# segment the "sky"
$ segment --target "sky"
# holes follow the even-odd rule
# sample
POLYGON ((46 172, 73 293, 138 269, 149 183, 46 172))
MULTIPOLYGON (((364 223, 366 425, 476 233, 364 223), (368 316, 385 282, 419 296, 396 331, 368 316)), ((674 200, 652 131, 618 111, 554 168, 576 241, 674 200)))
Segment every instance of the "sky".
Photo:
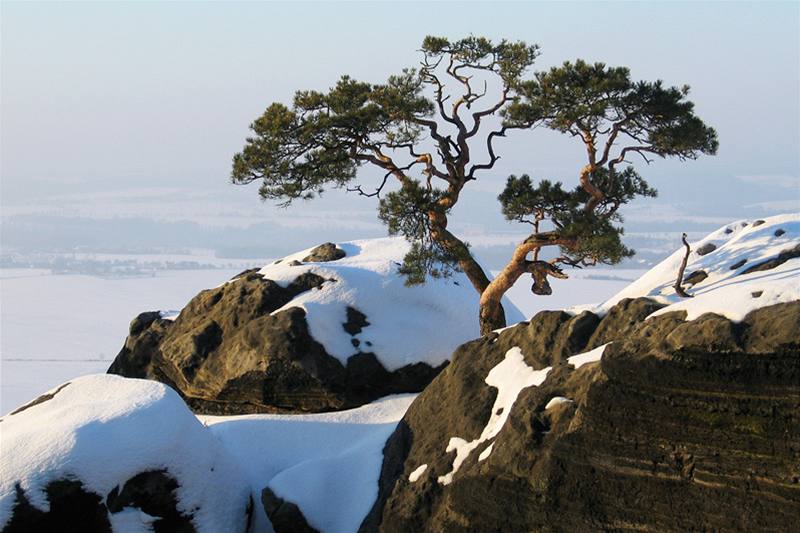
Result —
MULTIPOLYGON (((658 160, 639 171, 661 192, 659 199, 636 202, 626 210, 628 234, 712 229, 735 218, 756 217, 800 209, 800 4, 793 2, 466 3, 354 2, 305 3, 163 2, 31 3, 2 2, 0 9, 0 199, 4 248, 35 242, 36 247, 110 246, 115 240, 175 248, 183 235, 187 246, 215 246, 238 241, 248 250, 277 241, 311 245, 320 240, 377 236, 385 231, 375 219, 375 203, 338 192, 283 210, 258 200, 256 188, 229 184, 231 156, 242 148, 250 123, 273 101, 289 103, 296 89, 327 89, 344 73, 375 84, 419 60, 418 48, 425 34, 459 38, 470 34, 539 43, 542 53, 533 70, 541 70, 575 57, 629 67, 634 78, 691 86, 697 114, 719 132, 719 155, 688 162, 658 160), (86 222, 102 220, 107 231, 101 235, 86 222)), ((477 243, 497 243, 520 231, 503 221, 495 198, 509 173, 573 182, 583 157, 582 148, 556 134, 523 132, 497 145, 503 160, 474 185, 454 214, 454 227, 477 243)))

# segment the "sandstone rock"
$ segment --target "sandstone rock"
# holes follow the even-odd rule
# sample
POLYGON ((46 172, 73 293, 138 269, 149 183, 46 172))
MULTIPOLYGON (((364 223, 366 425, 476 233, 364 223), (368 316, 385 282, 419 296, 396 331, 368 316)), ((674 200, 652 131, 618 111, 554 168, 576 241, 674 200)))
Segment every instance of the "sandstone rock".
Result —
POLYGON ((11 512, 11 518, 2 529, 3 533, 53 532, 76 533, 112 533, 111 526, 106 508, 100 496, 85 489, 81 482, 67 479, 63 479, 49 482, 45 489, 49 506, 49 511, 43 511, 32 505, 20 484, 15 484, 15 502, 11 512))
MULTIPOLYGON (((795 423, 800 415, 800 339, 800 301, 755 310, 737 325, 718 315, 706 315, 688 323, 682 313, 666 313, 643 321, 648 303, 631 300, 612 308, 589 340, 587 348, 610 341, 600 362, 576 367, 537 354, 540 347, 525 334, 531 325, 524 324, 459 347, 450 364, 416 400, 385 446, 378 501, 362 525, 361 531, 588 531, 627 529, 655 531, 715 530, 726 531, 782 531, 794 529, 800 510, 800 427, 795 423), (526 363, 535 369, 553 365, 542 384, 522 389, 497 437, 470 452, 448 486, 437 479, 452 468, 455 452, 445 452, 451 437, 477 438, 484 428, 498 390, 483 382, 512 345, 521 347, 526 363), (573 400, 545 410, 554 396, 573 400), (408 476, 424 463, 428 467, 413 483, 408 476)), ((551 313, 533 318, 543 334, 564 328, 564 318, 551 313)))
POLYGON ((702 270, 697 270, 692 272, 684 277, 683 283, 693 285, 695 285, 707 279, 708 275, 706 271, 702 270))
POLYGON ((729 270, 735 270, 742 267, 743 266, 747 263, 747 259, 743 258, 733 264, 729 267, 729 270))
POLYGON ((776 257, 751 266, 741 272, 741 275, 749 274, 755 272, 770 270, 776 268, 791 259, 800 257, 800 243, 791 248, 781 251, 776 257))
POLYGON ((696 249, 696 253, 700 256, 704 256, 714 251, 717 247, 715 244, 711 243, 707 243, 703 245, 696 249))
MULTIPOLYGON (((109 369, 109 373, 158 380, 175 388, 194 411, 209 414, 225 414, 290 411, 328 411, 359 405, 388 394, 420 391, 441 369, 422 364, 409 365, 390 373, 372 357, 354 348, 354 356, 346 366, 328 354, 323 346, 310 336, 303 309, 294 307, 272 314, 298 294, 335 282, 310 273, 302 274, 286 289, 252 271, 224 286, 202 292, 191 301, 174 321, 163 320, 148 312, 132 321, 130 334, 122 350, 109 369)), ((344 329, 356 331, 369 324, 365 316, 351 306, 344 329)))
POLYGON ((176 480, 169 476, 166 470, 154 470, 140 473, 136 475, 123 484, 121 490, 117 486, 106 496, 106 505, 110 513, 118 513, 127 508, 137 508, 156 519, 152 525, 155 532, 193 533, 195 529, 190 516, 184 514, 178 510, 178 502, 174 492, 179 486, 176 480))
POLYGON ((347 257, 345 251, 339 248, 338 249, 334 243, 328 242, 314 248, 309 255, 303 258, 301 262, 324 262, 335 261, 344 257, 347 257))
POLYGON ((196 531, 247 531, 252 507, 251 491, 242 472, 211 433, 189 410, 174 391, 159 383, 101 374, 79 377, 6 416, 1 418, 3 455, 0 459, 0 529, 5 532, 26 531, 111 532, 137 527, 160 533, 192 533, 196 531))
POLYGON ((646 317, 665 306, 649 298, 636 298, 634 299, 624 299, 610 309, 600 322, 586 345, 587 350, 597 347, 627 335, 640 325, 646 317))
POLYGON ((278 497, 273 491, 268 488, 264 488, 262 492, 262 504, 275 532, 276 533, 318 533, 318 531, 309 525, 302 513, 297 506, 278 497))

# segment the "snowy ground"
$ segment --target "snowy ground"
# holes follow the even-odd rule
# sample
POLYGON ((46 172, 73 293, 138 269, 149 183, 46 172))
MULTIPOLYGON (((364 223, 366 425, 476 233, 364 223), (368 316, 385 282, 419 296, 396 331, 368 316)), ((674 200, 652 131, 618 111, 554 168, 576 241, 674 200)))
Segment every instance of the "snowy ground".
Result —
MULTIPOLYGON (((179 309, 202 289, 213 287, 229 279, 240 271, 222 269, 178 271, 158 271, 155 277, 110 279, 78 275, 50 275, 48 270, 26 269, 1 269, 0 274, 0 357, 0 414, 4 414, 50 389, 76 376, 105 371, 122 346, 131 320, 141 311, 179 309)), ((553 280, 553 295, 544 297, 531 295, 529 278, 522 278, 509 294, 510 300, 528 317, 543 309, 557 309, 587 302, 600 302, 619 291, 644 272, 635 270, 588 269, 571 273, 572 280, 553 280)))
POLYGON ((686 311, 688 320, 693 320, 706 313, 716 313, 738 322, 754 309, 800 299, 800 261, 797 257, 800 246, 800 212, 758 219, 740 220, 727 224, 691 245, 685 272, 687 277, 694 273, 703 273, 706 277, 695 284, 685 286, 692 298, 683 298, 677 295, 674 286, 677 272, 685 254, 685 249, 679 249, 595 310, 602 313, 624 298, 647 296, 668 305, 654 314, 662 314, 675 311, 686 311))
MULTIPOLYGON (((383 446, 416 395, 394 395, 349 411, 304 415, 253 415, 222 417, 198 416, 221 441, 232 456, 244 466, 256 501, 260 501, 261 490, 267 485, 277 496, 299 505, 308 522, 319 531, 334 532, 355 532, 377 497, 383 446)), ((270 530, 262 505, 257 505, 254 531, 258 533, 270 530)))

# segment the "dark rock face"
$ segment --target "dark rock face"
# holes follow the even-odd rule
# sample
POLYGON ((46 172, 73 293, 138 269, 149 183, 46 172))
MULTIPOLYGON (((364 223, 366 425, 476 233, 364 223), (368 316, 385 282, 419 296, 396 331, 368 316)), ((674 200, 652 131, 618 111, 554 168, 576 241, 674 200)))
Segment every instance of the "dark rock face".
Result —
POLYGON ((669 313, 643 321, 649 306, 645 299, 623 301, 601 320, 549 312, 537 314, 530 322, 460 346, 449 365, 415 401, 385 446, 378 500, 362 525, 362 531, 620 531, 793 531, 800 515, 800 332, 800 302, 780 304, 753 311, 739 324, 712 313, 686 323, 683 313, 669 313), (452 436, 473 440, 483 431, 498 391, 483 380, 514 346, 519 346, 527 364, 535 369, 552 366, 543 384, 522 389, 497 437, 478 446, 467 457, 449 485, 441 485, 437 478, 451 471, 455 453, 445 451, 452 436), (611 341, 600 362, 575 367, 566 363, 566 356, 611 341), (550 400, 558 395, 573 400, 544 409, 550 400), (428 467, 414 483, 408 475, 424 463, 428 467), (491 443, 491 454, 478 460, 491 443))
POLYGON ((264 488, 261 495, 262 504, 275 532, 276 533, 319 533, 316 529, 310 526, 299 508, 294 504, 281 499, 268 488, 264 488))
POLYGON ((781 265, 791 259, 794 259, 800 257, 800 245, 796 245, 795 247, 781 251, 777 256, 773 258, 754 265, 741 272, 742 275, 756 272, 769 270, 781 265))
POLYGON ((133 477, 124 484, 121 490, 117 487, 111 491, 107 497, 106 502, 109 512, 114 513, 120 512, 126 507, 134 507, 140 509, 150 516, 159 518, 152 523, 155 532, 194 533, 195 529, 191 521, 191 516, 184 515, 177 510, 177 500, 174 494, 179 485, 165 470, 143 472, 133 477))
POLYGON ((23 489, 16 484, 16 499, 10 519, 2 533, 40 532, 112 533, 109 515, 117 513, 128 507, 137 508, 156 519, 151 523, 155 533, 192 533, 196 532, 191 515, 185 515, 177 510, 177 501, 174 494, 179 485, 166 471, 149 471, 138 474, 123 484, 122 490, 117 486, 104 499, 99 495, 87 490, 80 481, 65 479, 50 482, 45 489, 50 507, 49 512, 42 511, 31 505, 23 489))
POLYGON ((303 258, 303 262, 324 262, 335 261, 346 256, 346 253, 342 250, 336 247, 335 243, 328 242, 314 248, 309 255, 303 258))
POLYGON ((712 243, 707 243, 697 249, 696 252, 698 255, 703 256, 708 254, 717 249, 716 245, 712 243))
POLYGON ((100 496, 86 490, 80 482, 72 480, 57 480, 48 484, 45 490, 50 507, 47 513, 31 505, 25 493, 19 484, 16 485, 16 501, 12 511, 11 518, 4 528, 3 533, 59 532, 72 533, 111 533, 111 527, 107 512, 100 496))
POLYGON ((737 270, 737 269, 742 267, 743 266, 747 263, 747 259, 743 258, 733 264, 728 268, 731 270, 737 270))
POLYGON ((705 280, 708 276, 707 272, 703 270, 696 270, 689 274, 684 277, 683 283, 693 285, 695 285, 705 280))
MULTIPOLYGON (((316 290, 326 283, 337 283, 312 273, 304 273, 285 288, 253 271, 246 271, 232 281, 218 288, 204 291, 191 300, 174 321, 162 319, 157 312, 143 313, 132 321, 128 339, 107 372, 128 377, 153 379, 169 385, 178 391, 193 411, 211 414, 230 414, 285 411, 318 412, 354 407, 389 394, 420 391, 436 376, 443 366, 436 368, 420 363, 388 372, 369 349, 354 342, 353 355, 345 365, 327 353, 322 345, 311 338, 303 309, 293 307, 271 315, 301 292, 316 290)), ((369 326, 368 317, 351 306, 342 327, 353 335, 369 326)))

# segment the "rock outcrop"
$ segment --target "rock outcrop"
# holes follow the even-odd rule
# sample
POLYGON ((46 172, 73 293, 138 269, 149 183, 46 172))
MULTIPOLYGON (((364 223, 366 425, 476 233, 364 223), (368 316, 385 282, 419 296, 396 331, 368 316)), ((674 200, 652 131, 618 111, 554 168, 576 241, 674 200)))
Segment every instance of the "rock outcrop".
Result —
POLYGON ((397 269, 408 244, 393 238, 334 245, 330 243, 284 258, 259 270, 247 270, 222 286, 201 292, 172 320, 163 319, 158 312, 143 313, 132 321, 128 340, 107 372, 130 377, 153 379, 174 387, 195 412, 210 414, 234 414, 268 412, 322 412, 355 407, 390 394, 421 391, 444 367, 453 348, 477 334, 477 302, 471 287, 458 275, 452 278, 432 280, 423 287, 407 287, 397 269))
POLYGON ((78 377, 0 419, 3 451, 0 461, 0 528, 4 533, 49 531, 70 532, 148 531, 186 533, 220 531, 247 532, 254 507, 253 495, 241 470, 207 428, 197 420, 175 392, 162 384, 107 375, 78 377))
MULTIPOLYGON (((313 274, 303 274, 285 288, 255 272, 250 272, 218 288, 204 291, 191 300, 175 320, 165 320, 156 312, 143 313, 132 321, 125 345, 107 372, 128 377, 153 379, 168 384, 178 391, 195 412, 210 414, 232 414, 289 411, 321 412, 357 406, 388 394, 421 391, 442 368, 420 363, 407 365, 394 372, 388 372, 372 353, 362 352, 354 345, 354 354, 345 365, 327 353, 324 347, 311 336, 303 308, 292 307, 273 313, 302 292, 320 289, 326 283, 337 283, 313 274)), ((346 332, 352 324, 348 320, 339 326, 346 332)))
POLYGON ((687 322, 685 312, 670 312, 643 319, 664 304, 642 298, 618 302, 602 320, 588 312, 574 316, 558 312, 542 312, 528 322, 459 347, 450 364, 415 401, 385 446, 378 500, 361 527, 362 531, 756 531, 788 531, 797 527, 800 504, 800 300, 753 310, 739 323, 711 313, 687 322), (499 371, 520 352, 525 361, 504 379, 511 383, 525 373, 536 378, 519 385, 516 398, 496 382, 499 371))

